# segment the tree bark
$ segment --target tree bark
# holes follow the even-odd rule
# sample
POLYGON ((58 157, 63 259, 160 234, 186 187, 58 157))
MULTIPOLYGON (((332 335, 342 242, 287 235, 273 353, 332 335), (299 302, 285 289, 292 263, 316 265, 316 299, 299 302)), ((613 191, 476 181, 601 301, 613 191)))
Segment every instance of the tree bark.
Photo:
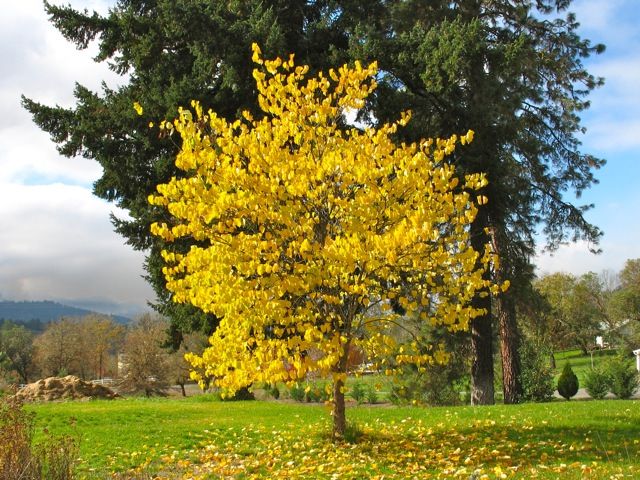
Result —
MULTIPOLYGON (((471 332, 471 351, 472 355, 471 378, 471 405, 489 405, 494 404, 494 380, 492 334, 492 316, 491 299, 488 295, 484 297, 476 296, 473 300, 473 307, 479 309, 484 309, 486 313, 473 319, 470 324, 471 332)), ((482 254, 489 239, 485 231, 487 223, 486 213, 481 210, 471 226, 471 238, 472 246, 478 253, 482 254)), ((489 276, 488 271, 484 276, 489 276)))
POLYGON ((513 298, 513 294, 508 291, 498 296, 497 300, 501 355, 503 379, 504 404, 514 404, 519 403, 522 397, 522 387, 520 375, 520 362, 518 350, 519 348, 519 338, 516 320, 515 303, 513 298))
MULTIPOLYGON (((494 404, 494 380, 493 361, 492 336, 491 314, 488 313, 472 320, 471 325, 471 346, 472 350, 471 387, 471 405, 490 405, 494 404)), ((478 300, 487 300, 488 308, 488 312, 490 312, 490 298, 478 300)))
POLYGON ((504 404, 518 404, 522 398, 523 394, 519 353, 519 335, 516 317, 516 297, 519 291, 518 286, 523 279, 515 277, 526 275, 526 269, 510 256, 506 247, 507 241, 507 235, 505 230, 493 228, 491 234, 494 250, 499 257, 500 263, 495 273, 496 281, 499 285, 507 280, 512 283, 507 291, 497 295, 495 299, 500 339, 500 349, 503 379, 504 404))
POLYGON ((345 404, 344 385, 344 381, 340 379, 341 380, 334 380, 333 391, 333 429, 332 436, 334 441, 339 441, 344 439, 346 428, 346 417, 345 404))

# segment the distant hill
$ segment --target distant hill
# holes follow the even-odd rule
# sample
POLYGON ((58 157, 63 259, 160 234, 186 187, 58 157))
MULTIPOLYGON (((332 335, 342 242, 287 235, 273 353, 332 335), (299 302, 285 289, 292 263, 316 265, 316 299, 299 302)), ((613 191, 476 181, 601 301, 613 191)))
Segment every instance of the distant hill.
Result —
MULTIPOLYGON (((43 323, 47 323, 58 320, 62 317, 83 317, 92 314, 104 315, 90 310, 70 306, 51 301, 0 301, 0 319, 9 320, 26 324, 31 323, 38 320, 43 323)), ((124 324, 130 323, 130 319, 126 317, 118 315, 110 315, 116 322, 124 324)))

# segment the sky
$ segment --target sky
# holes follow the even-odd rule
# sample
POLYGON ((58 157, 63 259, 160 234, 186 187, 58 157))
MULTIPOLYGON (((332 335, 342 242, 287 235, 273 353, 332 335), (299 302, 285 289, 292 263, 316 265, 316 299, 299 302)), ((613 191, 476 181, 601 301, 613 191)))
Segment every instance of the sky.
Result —
MULTIPOLYGON (((0 300, 54 300, 107 313, 134 315, 147 308, 147 303, 154 300, 153 292, 143 279, 144 254, 133 250, 114 232, 109 219, 110 212, 122 217, 127 213, 91 194, 92 183, 100 177, 101 168, 97 163, 79 158, 70 159, 60 156, 47 135, 38 129, 20 103, 20 94, 49 105, 74 106, 73 89, 76 82, 98 91, 102 81, 113 87, 126 81, 92 60, 94 50, 78 51, 48 22, 41 0, 5 1, 0 25, 0 161, 0 300)), ((606 78, 606 85, 591 95, 592 107, 582 116, 587 132, 582 137, 583 151, 607 159, 607 164, 597 173, 600 183, 584 193, 579 202, 597 205, 587 215, 587 219, 606 232, 599 246, 604 251, 598 255, 589 254, 589 245, 580 242, 562 247, 553 254, 540 253, 535 260, 539 274, 563 271, 579 275, 588 271, 620 270, 628 258, 640 258, 640 166, 636 154, 640 149, 640 42, 640 27, 637 23, 637 0, 575 0, 570 10, 577 14, 582 36, 607 46, 606 53, 585 61, 590 73, 606 78)), ((109 0, 65 0, 76 8, 106 12, 109 0)))

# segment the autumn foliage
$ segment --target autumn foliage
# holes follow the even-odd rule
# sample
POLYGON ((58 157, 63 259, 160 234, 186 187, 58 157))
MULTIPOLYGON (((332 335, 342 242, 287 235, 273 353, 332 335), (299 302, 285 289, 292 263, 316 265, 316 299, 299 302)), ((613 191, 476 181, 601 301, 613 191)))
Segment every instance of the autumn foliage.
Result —
POLYGON ((169 248, 164 251, 166 284, 176 302, 190 303, 223 319, 203 355, 189 357, 201 380, 209 376, 229 394, 254 382, 295 382, 310 373, 333 378, 335 432, 344 432, 344 381, 349 350, 357 348, 392 374, 399 365, 446 361, 446 353, 437 344, 426 350, 420 336, 419 322, 444 325, 451 330, 466 329, 470 320, 480 313, 470 303, 474 296, 493 287, 482 276, 494 259, 490 251, 474 252, 469 243, 469 226, 478 211, 473 201, 487 201, 473 193, 487 184, 483 174, 468 175, 461 181, 444 158, 472 139, 472 131, 461 137, 398 145, 393 142, 394 132, 411 119, 405 112, 396 123, 361 129, 345 128, 344 113, 361 108, 375 88, 376 65, 346 67, 310 78, 307 66, 296 66, 293 59, 265 61, 254 44, 255 80, 264 117, 257 119, 247 112, 232 123, 193 102, 194 111, 182 110, 174 123, 162 122, 159 128, 181 134, 182 148, 175 163, 186 175, 159 186, 148 201, 170 213, 171 222, 152 224, 152 232, 170 244, 184 237, 194 240, 187 252, 169 248))

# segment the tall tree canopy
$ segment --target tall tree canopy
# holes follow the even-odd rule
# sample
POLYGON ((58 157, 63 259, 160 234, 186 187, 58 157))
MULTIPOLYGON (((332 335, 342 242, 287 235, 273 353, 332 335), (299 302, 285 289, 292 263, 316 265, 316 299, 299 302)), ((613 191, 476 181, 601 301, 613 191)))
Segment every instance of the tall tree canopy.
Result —
POLYGON ((45 1, 45 8, 53 24, 70 41, 83 49, 96 39, 99 49, 96 60, 108 62, 112 70, 129 77, 124 86, 114 89, 104 86, 102 92, 94 92, 79 84, 75 87, 76 106, 72 108, 49 106, 24 98, 23 103, 41 128, 50 133, 61 154, 71 157, 79 156, 99 162, 103 169, 102 177, 94 184, 94 194, 113 202, 128 211, 130 219, 112 218, 116 229, 134 248, 148 251, 146 266, 148 277, 159 298, 159 310, 173 319, 174 346, 178 345, 183 330, 202 329, 210 333, 218 321, 211 315, 203 315, 198 309, 173 303, 164 285, 159 254, 165 243, 149 234, 149 224, 162 219, 159 211, 148 207, 147 198, 158 185, 179 174, 173 163, 179 148, 173 140, 147 128, 148 121, 138 116, 131 108, 132 101, 140 101, 149 118, 176 118, 179 106, 196 99, 206 108, 213 108, 221 115, 232 118, 242 110, 257 111, 255 87, 251 74, 250 45, 256 40, 269 52, 282 55, 290 51, 315 69, 343 63, 348 41, 343 28, 337 26, 327 1, 263 1, 121 0, 114 4, 107 15, 78 11, 70 6, 55 6, 45 1))
MULTIPOLYGON (((262 114, 256 121, 247 110, 234 122, 229 122, 210 110, 206 115, 194 101, 195 112, 183 110, 174 124, 183 142, 175 164, 188 175, 158 186, 158 194, 150 197, 150 203, 167 209, 173 219, 152 225, 152 232, 170 242, 189 236, 198 242, 185 254, 166 249, 162 254, 167 263, 164 272, 176 302, 188 302, 223 319, 202 356, 192 356, 193 365, 231 392, 256 382, 292 382, 314 373, 333 378, 334 434, 343 438, 346 429, 344 392, 350 349, 365 351, 370 361, 387 360, 391 373, 394 366, 410 363, 421 366, 447 357, 437 346, 425 351, 420 329, 390 307, 395 300, 417 321, 456 330, 467 329, 469 321, 481 313, 471 303, 480 292, 487 296, 492 285, 482 277, 494 257, 489 246, 478 251, 471 246, 469 226, 477 213, 475 192, 487 184, 483 174, 468 174, 461 183, 452 166, 444 163, 444 157, 456 150, 457 137, 396 146, 390 137, 409 120, 407 113, 398 122, 361 130, 341 128, 343 111, 360 108, 375 86, 376 65, 348 67, 309 78, 308 67, 299 67, 291 60, 262 61, 258 47, 254 46, 254 61, 265 66, 254 71, 262 114), (402 346, 390 333, 398 324, 411 334, 402 346)), ((460 139, 463 145, 471 140, 472 131, 460 139)))
MULTIPOLYGON (((439 135, 468 125, 476 131, 477 139, 466 153, 456 160, 461 172, 486 172, 489 182, 484 193, 491 199, 476 218, 473 229, 479 245, 490 240, 502 259, 496 278, 511 280, 512 289, 494 299, 500 328, 506 402, 517 401, 521 388, 518 384, 517 335, 515 324, 515 297, 530 283, 532 270, 529 259, 535 254, 535 236, 541 223, 550 249, 563 242, 582 238, 596 244, 601 232, 584 218, 584 212, 590 207, 574 205, 570 200, 573 193, 578 196, 595 181, 593 172, 603 164, 602 160, 580 152, 580 112, 588 107, 587 94, 602 83, 586 71, 581 60, 605 48, 578 37, 575 15, 559 16, 571 5, 569 0, 523 0, 509 1, 467 0, 426 2, 408 1, 378 2, 382 17, 359 30, 361 36, 353 50, 356 57, 378 59, 382 70, 379 93, 369 112, 380 121, 388 121, 398 109, 412 108, 415 119, 404 138, 418 138, 425 129, 439 135)), ((472 335, 476 359, 473 368, 473 403, 492 403, 491 317, 474 320, 472 335)), ((490 312, 490 302, 479 300, 490 312)))
MULTIPOLYGON (((415 141, 427 134, 444 137, 473 127, 478 137, 463 156, 454 158, 461 174, 486 172, 489 182, 483 193, 491 200, 479 211, 472 228, 475 248, 491 241, 503 260, 495 274, 497 280, 512 280, 509 293, 495 297, 493 312, 491 299, 476 298, 476 306, 489 312, 472 323, 474 403, 493 403, 492 318, 497 311, 500 328, 506 401, 517 401, 519 393, 514 297, 532 281, 530 259, 535 250, 535 235, 541 224, 550 248, 581 237, 596 244, 601 233, 583 217, 587 206, 575 205, 570 198, 595 183, 594 172, 604 161, 580 151, 580 112, 588 107, 587 94, 602 82, 589 74, 582 63, 585 58, 604 49, 579 37, 575 16, 566 13, 571 0, 367 0, 269 0, 257 1, 120 0, 105 16, 44 4, 54 25, 81 49, 96 38, 100 48, 97 61, 109 61, 115 71, 131 76, 123 87, 98 93, 76 86, 77 107, 69 109, 46 106, 25 98, 24 103, 40 127, 49 132, 63 154, 98 160, 105 172, 95 185, 95 194, 115 202, 130 212, 132 220, 114 219, 116 228, 136 248, 149 250, 147 266, 151 282, 158 293, 164 313, 172 315, 177 334, 183 318, 192 317, 197 310, 172 306, 160 271, 163 240, 151 238, 147 226, 164 215, 148 206, 145 199, 155 186, 179 174, 171 162, 178 148, 170 139, 146 128, 147 119, 136 116, 129 106, 139 100, 152 118, 174 118, 177 106, 194 100, 230 119, 243 109, 258 112, 247 54, 252 41, 260 43, 270 57, 292 52, 314 71, 356 59, 379 62, 379 88, 361 115, 361 121, 385 124, 396 118, 399 111, 413 110, 413 120, 408 129, 396 133, 401 141, 415 141)), ((197 323, 211 330, 215 324, 214 316, 202 316, 197 323)))

